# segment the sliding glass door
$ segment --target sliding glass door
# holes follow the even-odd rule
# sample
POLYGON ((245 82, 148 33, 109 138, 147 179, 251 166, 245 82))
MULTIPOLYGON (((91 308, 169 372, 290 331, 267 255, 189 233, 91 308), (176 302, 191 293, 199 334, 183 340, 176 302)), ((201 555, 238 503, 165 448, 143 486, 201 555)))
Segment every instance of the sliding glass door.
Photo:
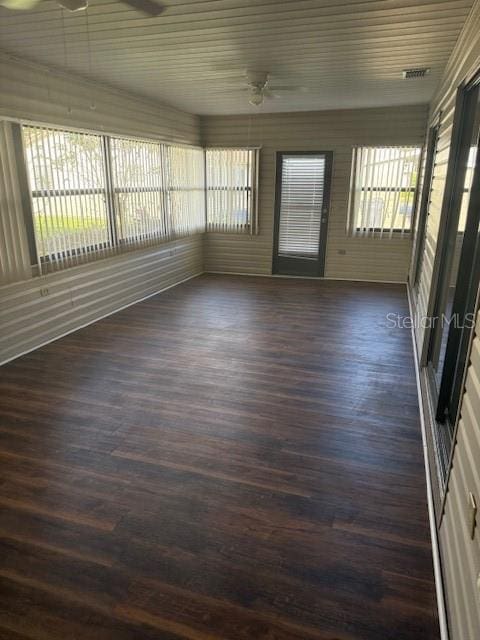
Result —
POLYGON ((324 275, 324 267, 332 159, 332 152, 278 152, 277 158, 276 199, 274 237, 273 273, 316 277, 324 275))
POLYGON ((450 175, 447 179, 445 212, 439 250, 438 275, 433 314, 433 326, 429 339, 427 363, 432 396, 436 405, 436 416, 438 428, 438 449, 441 465, 446 473, 462 389, 470 336, 477 304, 480 268, 480 187, 479 148, 480 120, 480 101, 479 80, 460 90, 457 106, 450 175))

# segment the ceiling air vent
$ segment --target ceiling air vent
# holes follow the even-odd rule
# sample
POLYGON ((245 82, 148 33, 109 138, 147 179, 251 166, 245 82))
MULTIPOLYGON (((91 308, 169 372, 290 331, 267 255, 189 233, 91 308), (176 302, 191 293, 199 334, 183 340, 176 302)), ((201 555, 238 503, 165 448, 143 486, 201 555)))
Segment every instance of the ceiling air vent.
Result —
POLYGON ((430 69, 428 68, 414 68, 412 69, 407 69, 402 71, 402 75, 404 79, 411 79, 422 78, 426 76, 430 71, 430 69))

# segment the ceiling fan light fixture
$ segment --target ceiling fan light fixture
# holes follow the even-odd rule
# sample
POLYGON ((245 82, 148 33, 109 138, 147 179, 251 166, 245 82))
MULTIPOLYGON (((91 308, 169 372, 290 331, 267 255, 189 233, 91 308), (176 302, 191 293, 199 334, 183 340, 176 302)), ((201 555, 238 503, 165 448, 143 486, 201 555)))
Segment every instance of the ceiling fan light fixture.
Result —
POLYGON ((265 87, 268 82, 269 76, 268 72, 264 71, 252 70, 246 70, 245 75, 247 82, 250 86, 261 87, 265 87))
POLYGON ((251 94, 249 99, 249 103, 254 106, 260 106, 263 102, 264 98, 263 93, 261 90, 253 90, 251 94))

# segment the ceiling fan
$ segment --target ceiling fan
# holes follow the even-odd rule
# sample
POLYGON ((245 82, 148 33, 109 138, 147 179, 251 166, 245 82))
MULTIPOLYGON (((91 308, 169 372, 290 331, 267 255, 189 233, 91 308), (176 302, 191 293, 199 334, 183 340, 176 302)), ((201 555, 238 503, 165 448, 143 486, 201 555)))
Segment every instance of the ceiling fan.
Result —
MULTIPOLYGON (((162 3, 155 0, 119 0, 128 6, 144 13, 150 17, 155 17, 161 14, 166 8, 162 3)), ((28 10, 33 8, 42 2, 42 0, 0 0, 0 5, 4 6, 9 9, 16 10, 28 10)), ((61 7, 73 12, 75 11, 84 10, 88 7, 88 0, 57 0, 57 4, 61 7)))
POLYGON ((277 98, 279 92, 299 92, 303 93, 308 91, 307 87, 293 86, 285 86, 277 85, 271 86, 270 81, 269 73, 264 71, 254 71, 248 70, 246 73, 247 84, 246 85, 245 90, 249 91, 249 101, 251 105, 258 106, 262 105, 265 99, 277 98))

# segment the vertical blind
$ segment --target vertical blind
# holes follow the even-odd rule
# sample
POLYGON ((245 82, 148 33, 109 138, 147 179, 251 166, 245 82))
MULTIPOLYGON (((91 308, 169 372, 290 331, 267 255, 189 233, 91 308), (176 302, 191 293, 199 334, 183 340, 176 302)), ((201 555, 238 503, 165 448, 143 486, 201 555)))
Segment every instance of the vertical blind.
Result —
POLYGON ((0 180, 2 207, 8 214, 0 219, 0 282, 14 281, 31 275, 31 265, 37 263, 42 274, 111 255, 130 248, 136 248, 203 231, 225 231, 255 233, 257 229, 257 193, 258 149, 246 148, 205 149, 167 144, 152 140, 143 140, 62 129, 54 126, 13 125, 4 121, 0 125, 0 180), (22 199, 22 192, 31 196, 22 199))
POLYGON ((278 245, 278 253, 285 256, 292 255, 311 257, 317 256, 319 251, 319 245, 321 221, 324 193, 326 160, 324 155, 284 155, 282 158, 281 195, 278 245))
POLYGON ((247 233, 255 234, 258 230, 256 201, 257 197, 257 177, 259 150, 250 148, 207 148, 206 153, 206 189, 207 211, 207 231, 247 233))
POLYGON ((352 175, 348 226, 351 234, 364 236, 385 235, 391 237, 411 232, 421 153, 421 148, 412 146, 396 146, 394 147, 356 147, 353 152, 352 175))
POLYGON ((165 164, 167 172, 168 200, 169 219, 171 227, 171 235, 175 237, 205 230, 205 159, 203 149, 174 146, 165 146, 167 160, 165 164))
POLYGON ((121 250, 154 244, 160 241, 205 230, 205 174, 204 151, 198 148, 167 145, 159 142, 75 132, 46 127, 23 126, 23 143, 31 190, 32 210, 32 224, 40 266, 43 271, 56 270, 121 250))
POLYGON ((126 244, 136 244, 148 241, 154 242, 159 239, 166 237, 165 192, 163 169, 162 144, 154 142, 144 142, 131 139, 111 138, 112 178, 117 232, 119 241, 126 244))
POLYGON ((38 255, 41 263, 48 262, 52 269, 76 264, 89 254, 99 256, 112 247, 112 239, 107 204, 106 180, 102 136, 58 130, 53 128, 24 126, 23 131, 24 149, 28 167, 32 199, 32 215, 38 255))

